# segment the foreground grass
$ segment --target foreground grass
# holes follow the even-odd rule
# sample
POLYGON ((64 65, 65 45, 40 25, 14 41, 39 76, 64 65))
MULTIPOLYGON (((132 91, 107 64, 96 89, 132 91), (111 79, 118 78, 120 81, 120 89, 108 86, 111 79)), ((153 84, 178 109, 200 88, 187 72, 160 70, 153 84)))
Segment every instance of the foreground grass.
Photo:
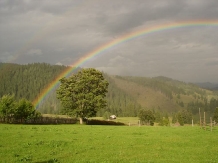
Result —
POLYGON ((203 130, 198 127, 149 127, 143 126, 139 127, 133 126, 97 126, 75 125, 12 125, 0 124, 0 162, 51 162, 129 162, 190 162, 218 162, 218 147, 217 145, 218 129, 214 128, 213 132, 203 130))

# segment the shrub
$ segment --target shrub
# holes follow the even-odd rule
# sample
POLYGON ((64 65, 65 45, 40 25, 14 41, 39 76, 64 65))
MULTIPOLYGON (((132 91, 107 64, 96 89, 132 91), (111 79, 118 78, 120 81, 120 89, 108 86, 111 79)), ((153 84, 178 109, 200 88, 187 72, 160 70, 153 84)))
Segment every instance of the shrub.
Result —
POLYGON ((151 110, 147 110, 141 109, 138 114, 138 116, 140 119, 142 123, 143 125, 143 123, 148 124, 150 124, 152 127, 154 125, 155 117, 152 111, 151 110))

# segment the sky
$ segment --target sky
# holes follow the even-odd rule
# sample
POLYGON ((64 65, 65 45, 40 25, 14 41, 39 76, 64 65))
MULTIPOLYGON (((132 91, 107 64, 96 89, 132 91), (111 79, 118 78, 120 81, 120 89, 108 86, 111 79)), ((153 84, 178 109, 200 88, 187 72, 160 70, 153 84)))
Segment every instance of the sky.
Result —
MULTIPOLYGON (((0 62, 6 62, 22 64, 45 62, 51 64, 55 64, 72 65, 87 54, 97 48, 131 32, 166 24, 184 21, 207 20, 213 20, 218 22, 218 0, 128 0, 43 0, 0 0, 0 62)), ((186 27, 160 31, 138 37, 111 47, 80 65, 82 67, 92 67, 113 75, 138 76, 152 77, 159 76, 164 76, 187 82, 207 82, 218 83, 218 26, 209 26, 202 26, 186 27)))

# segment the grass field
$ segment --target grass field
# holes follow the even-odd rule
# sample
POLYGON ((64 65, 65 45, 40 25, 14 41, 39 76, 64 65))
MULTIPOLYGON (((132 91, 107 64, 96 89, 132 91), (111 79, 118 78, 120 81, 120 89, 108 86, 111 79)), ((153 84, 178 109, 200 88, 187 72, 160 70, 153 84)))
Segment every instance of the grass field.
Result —
POLYGON ((77 163, 86 162, 109 162, 115 163, 126 162, 131 162, 135 163, 144 162, 161 162, 185 162, 193 163, 206 162, 218 162, 218 147, 217 143, 218 137, 218 128, 214 128, 212 132, 208 129, 206 131, 197 127, 192 127, 188 126, 182 127, 166 127, 130 126, 98 126, 76 125, 18 125, 0 124, 0 162, 6 162, 10 163, 17 162, 36 162, 40 163, 51 162, 49 163, 58 162, 79 162, 77 163))

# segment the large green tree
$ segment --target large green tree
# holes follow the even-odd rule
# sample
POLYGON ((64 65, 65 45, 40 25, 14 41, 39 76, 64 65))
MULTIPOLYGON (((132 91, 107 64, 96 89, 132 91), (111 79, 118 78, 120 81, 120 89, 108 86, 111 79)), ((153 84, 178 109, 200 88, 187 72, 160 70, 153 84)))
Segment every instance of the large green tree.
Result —
POLYGON ((82 119, 86 117, 91 117, 96 115, 97 111, 101 109, 106 107, 106 101, 105 99, 107 91, 108 86, 108 82, 104 79, 103 74, 99 71, 93 68, 86 68, 88 69, 83 69, 81 70, 77 73, 68 78, 63 78, 59 81, 61 82, 60 86, 57 90, 57 97, 61 102, 64 107, 65 114, 66 113, 70 115, 74 115, 80 118, 80 123, 82 124, 83 123, 82 119))

